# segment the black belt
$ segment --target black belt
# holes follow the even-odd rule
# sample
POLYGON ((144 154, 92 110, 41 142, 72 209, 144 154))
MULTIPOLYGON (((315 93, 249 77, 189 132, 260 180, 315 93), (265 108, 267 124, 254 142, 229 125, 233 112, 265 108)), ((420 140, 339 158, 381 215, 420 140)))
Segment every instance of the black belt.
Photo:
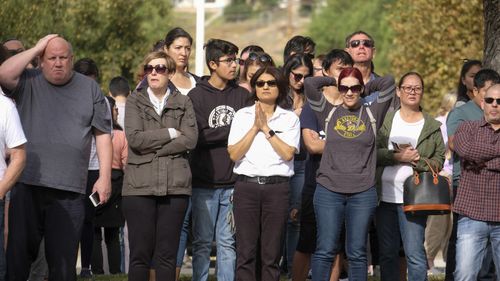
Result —
POLYGON ((289 177, 279 176, 271 176, 265 177, 267 176, 261 176, 251 177, 243 175, 239 175, 237 179, 239 181, 264 185, 265 184, 276 184, 280 183, 287 182, 289 181, 289 177))

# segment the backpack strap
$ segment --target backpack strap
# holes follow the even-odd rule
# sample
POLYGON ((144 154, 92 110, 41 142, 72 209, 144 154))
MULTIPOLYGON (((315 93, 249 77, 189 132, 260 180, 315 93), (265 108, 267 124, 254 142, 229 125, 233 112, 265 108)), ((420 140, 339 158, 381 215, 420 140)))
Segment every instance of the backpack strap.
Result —
POLYGON ((375 137, 377 136, 377 132, 376 125, 377 127, 376 120, 373 115, 369 107, 366 107, 366 110, 369 117, 372 129, 375 137))
POLYGON ((331 120, 332 117, 338 106, 334 106, 329 113, 326 119, 325 120, 325 126, 324 130, 325 134, 325 140, 326 142, 328 131, 328 125, 331 120))

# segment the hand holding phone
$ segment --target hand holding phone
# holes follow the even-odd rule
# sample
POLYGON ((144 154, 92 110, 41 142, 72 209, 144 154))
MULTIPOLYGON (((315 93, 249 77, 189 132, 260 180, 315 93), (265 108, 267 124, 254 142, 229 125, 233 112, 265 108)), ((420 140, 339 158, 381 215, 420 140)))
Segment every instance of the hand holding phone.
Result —
POLYGON ((89 197, 90 200, 94 206, 95 207, 96 207, 101 204, 100 198, 98 193, 97 192, 93 192, 89 197))

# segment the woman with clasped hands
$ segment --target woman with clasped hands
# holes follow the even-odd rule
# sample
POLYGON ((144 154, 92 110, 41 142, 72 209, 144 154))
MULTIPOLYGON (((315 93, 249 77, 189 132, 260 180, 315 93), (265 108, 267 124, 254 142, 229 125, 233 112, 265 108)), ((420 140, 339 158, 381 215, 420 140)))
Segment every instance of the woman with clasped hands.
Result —
POLYGON ((123 191, 123 211, 128 224, 130 247, 130 263, 128 280, 140 281, 149 280, 149 272, 152 260, 156 271, 156 280, 175 280, 176 268, 176 259, 181 229, 191 190, 191 172, 188 161, 187 152, 195 147, 198 135, 194 111, 190 99, 175 89, 168 88, 169 81, 175 72, 176 66, 175 61, 164 52, 152 52, 144 59, 144 72, 147 76, 148 86, 134 93, 127 99, 125 115, 125 130, 129 148, 123 191))
POLYGON ((235 184, 234 195, 234 210, 236 229, 236 249, 237 255, 236 280, 279 280, 280 275, 279 264, 282 242, 288 210, 288 187, 290 177, 294 174, 293 157, 299 147, 300 125, 298 117, 290 110, 291 106, 287 101, 287 83, 279 70, 274 67, 265 67, 258 70, 250 81, 255 101, 255 105, 241 109, 236 113, 232 123, 228 140, 228 151, 231 159, 236 163, 234 172, 239 175, 235 184), (261 262, 257 265, 262 269, 256 270, 256 260, 261 262), (256 277, 256 271, 262 276, 256 277), (256 255, 260 251, 260 259, 256 255))

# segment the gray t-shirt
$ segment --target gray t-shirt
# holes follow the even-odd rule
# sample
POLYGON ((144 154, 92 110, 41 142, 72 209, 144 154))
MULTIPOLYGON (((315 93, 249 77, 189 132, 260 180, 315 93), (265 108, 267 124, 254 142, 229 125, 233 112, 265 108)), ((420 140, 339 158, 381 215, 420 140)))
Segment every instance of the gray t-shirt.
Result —
POLYGON ((64 85, 57 86, 49 83, 44 77, 41 70, 24 70, 16 89, 7 94, 15 99, 25 134, 28 141, 26 146, 27 158, 26 165, 19 181, 26 184, 43 186, 68 191, 76 192, 84 194, 87 180, 87 168, 88 168, 93 127, 102 132, 111 133, 110 121, 104 97, 98 85, 94 80, 75 72, 69 82, 64 85))

